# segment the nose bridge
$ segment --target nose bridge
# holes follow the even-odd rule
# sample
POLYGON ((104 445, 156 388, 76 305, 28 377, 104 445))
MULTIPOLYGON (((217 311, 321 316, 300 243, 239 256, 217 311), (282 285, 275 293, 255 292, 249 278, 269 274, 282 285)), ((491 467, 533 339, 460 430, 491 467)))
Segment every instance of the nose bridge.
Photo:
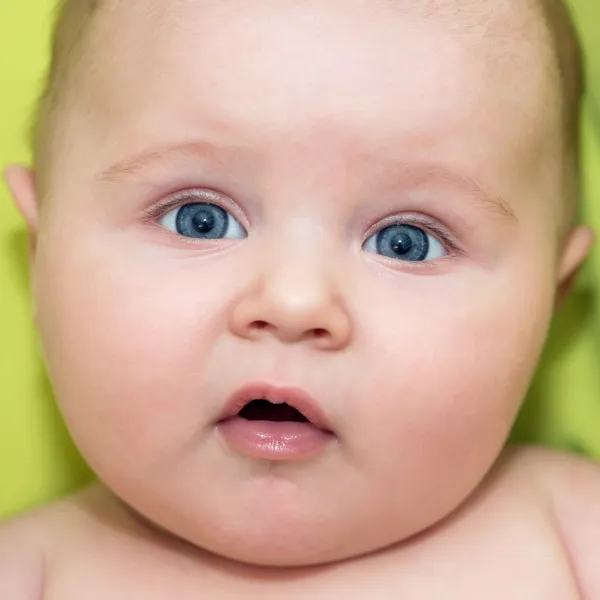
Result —
POLYGON ((287 245, 270 255, 263 273, 263 279, 261 283, 262 293, 271 309, 295 314, 297 318, 310 318, 313 312, 325 309, 339 294, 326 253, 317 251, 315 247, 303 249, 287 245))
POLYGON ((262 268, 259 273, 265 280, 266 288, 275 293, 285 293, 286 289, 296 288, 296 295, 307 297, 312 294, 323 294, 326 289, 335 285, 335 264, 339 259, 339 245, 336 241, 336 235, 332 230, 330 216, 316 206, 308 203, 303 206, 288 207, 288 214, 293 211, 295 216, 290 219, 276 217, 279 226, 273 227, 262 243, 262 268))

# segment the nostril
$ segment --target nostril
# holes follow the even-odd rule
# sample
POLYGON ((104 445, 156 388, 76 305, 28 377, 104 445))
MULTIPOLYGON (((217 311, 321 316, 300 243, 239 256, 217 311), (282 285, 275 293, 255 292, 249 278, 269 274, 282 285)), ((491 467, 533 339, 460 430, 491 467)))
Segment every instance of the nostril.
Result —
POLYGON ((320 338, 327 337, 328 333, 326 329, 321 328, 317 328, 313 330, 312 334, 314 338, 320 338))
POLYGON ((329 329, 321 327, 301 329, 297 329, 291 326, 283 327, 279 327, 271 322, 257 319, 250 322, 246 330, 250 334, 260 335, 263 332, 269 331, 278 337, 287 341, 314 340, 326 340, 332 337, 332 333, 329 329))

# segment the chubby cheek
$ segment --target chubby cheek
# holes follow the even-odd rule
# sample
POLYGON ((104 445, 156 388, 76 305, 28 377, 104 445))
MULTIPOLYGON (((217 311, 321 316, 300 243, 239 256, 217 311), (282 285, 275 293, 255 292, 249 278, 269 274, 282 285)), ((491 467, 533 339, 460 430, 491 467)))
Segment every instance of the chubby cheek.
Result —
POLYGON ((101 474, 107 467, 113 468, 116 455, 126 471, 128 462, 137 470, 168 464, 213 416, 205 397, 205 368, 225 314, 228 282, 218 264, 204 268, 200 279, 197 265, 156 256, 148 256, 120 245, 118 238, 111 243, 93 245, 93 241, 72 240, 73 249, 53 244, 44 253, 37 270, 40 331, 50 374, 65 419, 77 444, 94 469, 101 474))
POLYGON ((375 300, 381 308, 378 314, 364 315, 367 331, 371 332, 363 363, 366 367, 359 397, 370 398, 368 405, 358 404, 353 422, 363 424, 363 432, 350 432, 350 437, 358 441, 357 456, 368 457, 366 472, 376 490, 382 485, 398 488, 381 496, 406 499, 408 507, 421 506, 426 512, 428 503, 460 501, 481 479, 501 449, 529 383, 545 338, 552 309, 552 282, 539 273, 525 273, 523 268, 504 275, 496 273, 493 277, 478 273, 459 278, 434 277, 417 282, 410 291, 399 294, 389 289, 375 300))

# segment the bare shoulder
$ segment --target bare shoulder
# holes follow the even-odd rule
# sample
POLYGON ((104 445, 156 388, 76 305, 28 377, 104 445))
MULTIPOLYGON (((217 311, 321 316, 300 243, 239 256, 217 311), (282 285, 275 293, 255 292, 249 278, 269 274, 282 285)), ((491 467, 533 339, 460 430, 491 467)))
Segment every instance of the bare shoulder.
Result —
POLYGON ((0 598, 10 598, 16 600, 25 600, 42 598, 44 566, 43 552, 38 533, 38 529, 32 516, 26 515, 0 524, 0 598))
POLYGON ((508 452, 506 460, 509 471, 526 478, 533 482, 536 486, 549 495, 558 516, 570 513, 574 502, 578 504, 582 502, 589 503, 590 507, 597 506, 600 512, 600 463, 590 458, 557 450, 535 446, 518 446, 511 448, 508 452))
POLYGON ((0 523, 0 599, 21 600, 39 599, 43 597, 45 576, 48 566, 48 561, 52 554, 55 541, 69 532, 69 525, 76 513, 76 508, 80 501, 81 495, 88 492, 81 492, 63 500, 18 516, 0 523))
POLYGON ((511 468, 530 479, 549 498, 557 529, 561 537, 582 594, 583 598, 600 598, 600 573, 597 557, 600 552, 600 464, 593 460, 576 455, 542 448, 526 447, 513 449, 511 468))

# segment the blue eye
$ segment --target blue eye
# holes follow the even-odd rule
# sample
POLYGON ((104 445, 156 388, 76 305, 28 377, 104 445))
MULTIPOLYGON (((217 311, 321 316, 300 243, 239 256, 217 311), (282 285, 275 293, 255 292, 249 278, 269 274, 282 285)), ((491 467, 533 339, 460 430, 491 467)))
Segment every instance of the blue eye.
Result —
POLYGON ((388 257, 405 261, 416 262, 431 261, 446 255, 447 253, 441 242, 421 228, 407 224, 394 224, 383 229, 370 237, 365 243, 363 247, 365 251, 379 254, 388 257))
POLYGON ((241 239, 246 237, 247 233, 240 223, 221 207, 217 205, 208 203, 189 203, 168 212, 159 220, 160 224, 168 230, 186 237, 201 239, 241 239))

